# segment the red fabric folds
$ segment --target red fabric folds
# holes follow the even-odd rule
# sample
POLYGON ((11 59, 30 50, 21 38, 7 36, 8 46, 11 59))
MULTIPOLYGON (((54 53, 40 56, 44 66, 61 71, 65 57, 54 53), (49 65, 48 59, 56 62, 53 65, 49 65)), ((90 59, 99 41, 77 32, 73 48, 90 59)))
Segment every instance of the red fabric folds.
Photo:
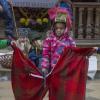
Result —
POLYGON ((31 61, 28 61, 30 60, 26 58, 18 48, 14 47, 13 46, 14 50, 13 59, 12 67, 12 71, 11 75, 13 92, 15 97, 15 100, 42 100, 43 97, 46 90, 45 88, 44 90, 43 84, 43 80, 39 78, 37 78, 30 76, 30 73, 32 73, 36 75, 41 75, 41 74, 34 64, 31 63, 31 61))
POLYGON ((85 100, 86 83, 88 64, 88 60, 86 56, 88 53, 93 52, 93 49, 91 48, 85 48, 87 49, 81 48, 65 48, 65 49, 58 62, 54 69, 51 73, 46 79, 46 86, 44 89, 43 79, 41 78, 34 77, 30 75, 31 73, 35 75, 42 76, 41 72, 40 72, 34 64, 32 64, 30 60, 26 58, 18 48, 14 47, 13 46, 14 52, 13 56, 12 73, 12 85, 13 91, 15 98, 15 100, 43 100, 43 98, 46 92, 49 91, 49 100, 85 100))

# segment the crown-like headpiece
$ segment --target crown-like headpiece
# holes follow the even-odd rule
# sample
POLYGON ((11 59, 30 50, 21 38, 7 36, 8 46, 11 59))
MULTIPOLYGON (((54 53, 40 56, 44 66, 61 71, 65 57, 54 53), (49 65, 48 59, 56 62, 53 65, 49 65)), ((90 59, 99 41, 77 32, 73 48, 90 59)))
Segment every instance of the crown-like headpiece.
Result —
POLYGON ((57 14, 55 18, 55 22, 62 22, 66 23, 67 15, 66 13, 58 12, 57 13, 57 14))

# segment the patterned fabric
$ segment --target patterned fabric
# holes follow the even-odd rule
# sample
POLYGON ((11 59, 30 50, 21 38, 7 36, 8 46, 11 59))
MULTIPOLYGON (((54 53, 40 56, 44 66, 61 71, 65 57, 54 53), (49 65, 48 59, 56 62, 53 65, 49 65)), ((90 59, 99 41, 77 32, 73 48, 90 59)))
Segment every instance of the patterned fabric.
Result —
POLYGON ((41 54, 42 50, 38 53, 36 52, 36 48, 32 49, 31 48, 28 54, 28 57, 31 61, 35 63, 37 67, 40 67, 40 65, 42 57, 42 52, 41 54))
POLYGON ((56 6, 48 10, 48 13, 51 20, 54 21, 54 24, 56 20, 55 20, 56 18, 60 19, 59 22, 60 22, 62 18, 62 13, 64 18, 62 19, 67 18, 65 19, 66 21, 66 27, 63 33, 59 38, 54 31, 53 27, 55 26, 52 26, 52 31, 54 32, 51 32, 50 37, 49 35, 45 41, 44 40, 43 47, 43 53, 42 58, 43 56, 42 62, 41 64, 42 68, 47 68, 48 70, 54 68, 54 67, 57 63, 59 58, 63 51, 63 48, 69 46, 74 47, 76 46, 74 41, 69 35, 70 30, 72 26, 72 15, 71 17, 70 13, 66 7, 63 7, 65 6, 61 4, 61 5, 56 6), (59 15, 60 13, 60 17, 58 17, 59 15), (68 16, 65 16, 66 15, 68 16))
POLYGON ((63 14, 59 12, 56 17, 55 20, 55 22, 62 22, 66 23, 66 19, 67 15, 68 14, 64 13, 63 14))
POLYGON ((75 47, 76 45, 74 41, 71 37, 65 36, 60 37, 60 39, 56 37, 56 36, 52 34, 51 36, 50 36, 44 41, 43 46, 43 51, 42 58, 43 56, 42 61, 41 65, 42 67, 43 68, 48 68, 46 69, 53 68, 53 65, 54 67, 57 62, 59 58, 62 53, 64 47, 70 46, 75 47))
POLYGON ((0 13, 0 17, 6 18, 5 19, 6 28, 5 33, 7 36, 8 38, 10 35, 11 38, 15 38, 14 35, 14 24, 12 14, 12 10, 11 6, 8 2, 7 0, 0 0, 0 4, 3 8, 3 13, 0 13))
POLYGON ((72 8, 72 4, 71 0, 62 0, 60 3, 58 0, 57 6, 59 6, 63 8, 66 8, 68 10, 72 20, 73 20, 73 13, 72 8))
POLYGON ((49 92, 49 99, 47 100, 85 100, 86 81, 87 72, 88 64, 88 59, 86 59, 86 56, 89 54, 87 53, 92 53, 95 51, 91 48, 74 48, 69 47, 64 49, 64 51, 61 56, 53 71, 46 77, 46 87, 44 87, 44 80, 41 73, 37 68, 36 66, 31 63, 29 59, 27 59, 19 49, 13 46, 14 51, 12 65, 12 69, 11 74, 12 78, 12 85, 13 91, 15 98, 15 100, 43 100, 43 98, 48 90, 49 92))

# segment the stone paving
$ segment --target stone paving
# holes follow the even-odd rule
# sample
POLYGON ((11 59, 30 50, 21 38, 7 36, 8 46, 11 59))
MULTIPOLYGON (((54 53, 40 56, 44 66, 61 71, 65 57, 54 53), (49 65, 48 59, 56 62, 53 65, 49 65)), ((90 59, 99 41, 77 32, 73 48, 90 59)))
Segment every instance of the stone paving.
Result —
MULTIPOLYGON (((100 100, 100 80, 91 80, 87 81, 87 87, 86 100, 100 100)), ((0 84, 0 100, 14 100, 14 95, 13 97, 12 89, 10 81, 1 81, 0 84)), ((48 96, 47 94, 45 98, 44 99, 44 100, 48 100, 47 96, 48 96)))

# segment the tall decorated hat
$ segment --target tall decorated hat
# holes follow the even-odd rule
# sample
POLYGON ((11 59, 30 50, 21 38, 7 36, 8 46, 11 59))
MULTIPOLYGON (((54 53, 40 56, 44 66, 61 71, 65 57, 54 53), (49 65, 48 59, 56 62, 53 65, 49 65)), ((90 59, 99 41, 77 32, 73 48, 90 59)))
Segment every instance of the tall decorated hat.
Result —
POLYGON ((61 22, 66 23, 67 14, 65 13, 60 12, 58 11, 56 16, 54 22, 61 22))
POLYGON ((72 20, 73 22, 72 17, 73 17, 72 14, 72 9, 69 3, 65 2, 65 0, 60 0, 60 2, 58 2, 58 4, 54 6, 54 7, 49 9, 48 12, 48 13, 50 20, 52 20, 54 23, 59 22, 64 22, 66 25, 66 31, 67 33, 68 29, 69 31, 72 26, 72 20))

